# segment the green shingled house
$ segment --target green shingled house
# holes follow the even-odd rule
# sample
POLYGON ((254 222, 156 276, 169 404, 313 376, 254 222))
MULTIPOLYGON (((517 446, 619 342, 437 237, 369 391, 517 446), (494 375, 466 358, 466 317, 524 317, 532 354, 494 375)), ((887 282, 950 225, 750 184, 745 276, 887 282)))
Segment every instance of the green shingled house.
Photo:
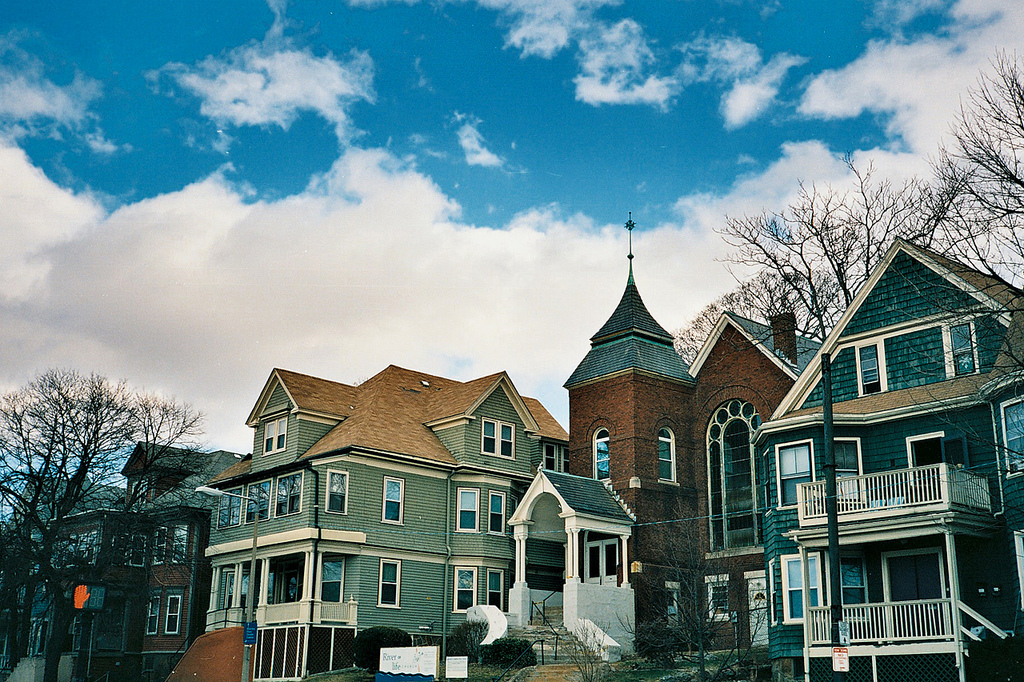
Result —
POLYGON ((972 642, 985 637, 1003 637, 1014 628, 1022 607, 1020 562, 1024 516, 1019 509, 1024 417, 1021 395, 1020 335, 1022 291, 929 251, 899 241, 894 244, 781 404, 755 435, 756 452, 767 461, 769 509, 765 516, 765 552, 770 584, 770 654, 781 672, 814 680, 831 679, 829 602, 827 548, 822 428, 821 352, 831 354, 834 404, 843 615, 851 630, 849 681, 964 680, 964 664, 972 642))
POLYGON ((505 372, 462 382, 391 366, 356 387, 279 369, 273 370, 246 423, 254 430, 254 453, 212 480, 210 486, 261 501, 257 506, 225 495, 214 519, 209 550, 214 572, 207 630, 241 624, 249 584, 253 523, 258 514, 258 559, 255 573, 259 630, 255 669, 256 679, 294 678, 351 664, 351 644, 355 631, 378 625, 396 626, 418 635, 440 635, 465 618, 469 607, 489 604, 507 612, 516 548, 507 523, 540 467, 562 468, 567 433, 538 401, 520 395, 505 372))

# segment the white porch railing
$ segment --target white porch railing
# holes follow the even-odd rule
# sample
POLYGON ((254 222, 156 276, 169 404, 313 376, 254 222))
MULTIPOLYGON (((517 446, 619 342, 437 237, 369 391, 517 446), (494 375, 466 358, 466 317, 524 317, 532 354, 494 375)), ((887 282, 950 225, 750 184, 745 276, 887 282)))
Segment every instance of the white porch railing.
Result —
MULTIPOLYGON (((865 643, 908 642, 953 639, 954 635, 951 601, 946 599, 922 600, 845 605, 843 609, 843 620, 850 624, 850 643, 865 643)), ((827 644, 831 642, 830 606, 808 608, 811 641, 813 645, 827 644)))
POLYGON ((226 608, 211 610, 207 612, 207 619, 206 621, 207 629, 215 629, 239 626, 244 622, 244 609, 237 607, 234 608, 226 608))
MULTIPOLYGON (((870 516, 876 514, 931 505, 941 508, 956 508, 986 512, 991 512, 991 501, 987 477, 943 464, 925 466, 894 470, 841 478, 837 481, 837 503, 840 520, 849 520, 858 515, 870 516)), ((816 481, 798 485, 798 512, 800 525, 815 525, 827 523, 825 481, 816 481)))
POLYGON ((263 617, 261 625, 266 624, 297 622, 301 620, 303 602, 290 602, 289 603, 273 604, 267 605, 263 607, 263 617))
POLYGON ((346 602, 316 602, 314 605, 314 622, 320 623, 327 622, 332 622, 355 623, 357 619, 357 603, 353 600, 346 602))

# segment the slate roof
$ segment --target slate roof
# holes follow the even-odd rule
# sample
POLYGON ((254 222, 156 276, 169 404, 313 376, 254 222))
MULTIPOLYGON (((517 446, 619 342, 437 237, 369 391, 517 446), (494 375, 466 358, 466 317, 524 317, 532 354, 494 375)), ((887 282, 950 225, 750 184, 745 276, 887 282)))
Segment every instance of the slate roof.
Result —
POLYGON ((795 366, 786 355, 779 350, 775 348, 772 330, 770 326, 739 315, 731 311, 724 311, 724 314, 741 327, 757 342, 780 359, 801 372, 805 369, 820 347, 821 343, 796 334, 797 358, 795 366))
POLYGON ((587 381, 630 369, 638 369, 678 380, 693 381, 686 365, 673 347, 673 337, 655 321, 643 302, 634 281, 631 265, 625 290, 616 309, 608 320, 591 339, 591 349, 564 384, 567 389, 587 381))
POLYGON ((635 520, 630 516, 603 483, 595 479, 577 476, 548 470, 544 470, 543 474, 557 490, 562 499, 574 510, 579 513, 631 523, 635 520))

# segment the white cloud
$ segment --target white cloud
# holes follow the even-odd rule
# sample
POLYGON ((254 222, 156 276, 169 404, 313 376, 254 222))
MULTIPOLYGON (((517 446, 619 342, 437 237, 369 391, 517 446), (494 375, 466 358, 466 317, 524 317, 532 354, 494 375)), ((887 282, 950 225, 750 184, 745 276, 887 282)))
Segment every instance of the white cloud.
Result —
POLYGON ((592 105, 611 104, 646 104, 665 109, 678 88, 678 81, 673 77, 659 77, 648 72, 656 66, 656 58, 645 38, 642 27, 632 19, 624 19, 614 24, 598 26, 593 34, 580 40, 580 60, 582 72, 574 78, 576 89, 576 99, 592 105))
POLYGON ((691 84, 697 82, 717 82, 727 85, 729 89, 722 95, 720 109, 728 129, 735 129, 756 120, 774 103, 783 81, 790 69, 806 62, 805 58, 785 53, 777 53, 765 64, 759 47, 734 36, 702 37, 680 46, 685 56, 679 72, 684 83, 691 84))
POLYGON ((603 6, 619 5, 619 0, 477 0, 481 6, 500 11, 510 25, 505 45, 520 49, 522 56, 536 56, 549 59, 568 45, 581 30, 585 30, 591 25, 593 11, 603 6))
POLYGON ((869 42, 863 53, 846 67, 822 72, 811 80, 805 91, 799 109, 806 116, 825 119, 852 118, 867 112, 884 116, 892 143, 920 154, 932 154, 947 131, 968 89, 976 83, 980 72, 988 67, 997 47, 1011 49, 1022 47, 1021 37, 1024 33, 1024 5, 1017 0, 960 0, 944 16, 945 26, 940 31, 910 39, 901 36, 869 42))
POLYGON ((465 154, 467 164, 488 167, 501 167, 504 163, 501 157, 489 150, 485 145, 483 137, 478 128, 481 121, 473 117, 468 117, 455 113, 456 120, 466 120, 459 129, 457 134, 460 145, 465 154))
POLYGON ((221 125, 258 126, 276 125, 286 130, 299 115, 305 112, 315 113, 334 125, 339 140, 347 143, 353 132, 348 110, 355 101, 374 101, 373 62, 367 53, 352 51, 343 59, 330 54, 316 57, 310 49, 298 50, 273 38, 261 43, 253 43, 230 50, 220 57, 208 57, 193 66, 172 62, 150 76, 155 79, 164 76, 201 99, 201 113, 221 125))

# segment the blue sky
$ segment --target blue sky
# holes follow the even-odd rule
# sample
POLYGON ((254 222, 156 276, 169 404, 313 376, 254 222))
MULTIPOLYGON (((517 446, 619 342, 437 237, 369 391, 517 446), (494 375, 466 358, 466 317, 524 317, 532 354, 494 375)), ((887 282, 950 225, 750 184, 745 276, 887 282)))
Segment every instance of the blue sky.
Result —
POLYGON ((345 382, 359 381, 391 363, 463 379, 506 368, 521 391, 541 398, 564 424, 567 407, 561 384, 586 352, 588 338, 611 312, 625 282, 625 215, 633 211, 637 282, 655 318, 671 330, 735 283, 721 261, 729 250, 714 231, 728 216, 781 207, 802 182, 846 186, 845 152, 889 178, 924 175, 963 98, 998 50, 1022 50, 1024 7, 1018 0, 656 1, 633 3, 602 0, 330 1, 0 2, 0 307, 0 388, 14 388, 49 366, 95 371, 192 402, 206 413, 210 445, 243 451, 252 447, 244 419, 270 369, 276 365, 345 382))

